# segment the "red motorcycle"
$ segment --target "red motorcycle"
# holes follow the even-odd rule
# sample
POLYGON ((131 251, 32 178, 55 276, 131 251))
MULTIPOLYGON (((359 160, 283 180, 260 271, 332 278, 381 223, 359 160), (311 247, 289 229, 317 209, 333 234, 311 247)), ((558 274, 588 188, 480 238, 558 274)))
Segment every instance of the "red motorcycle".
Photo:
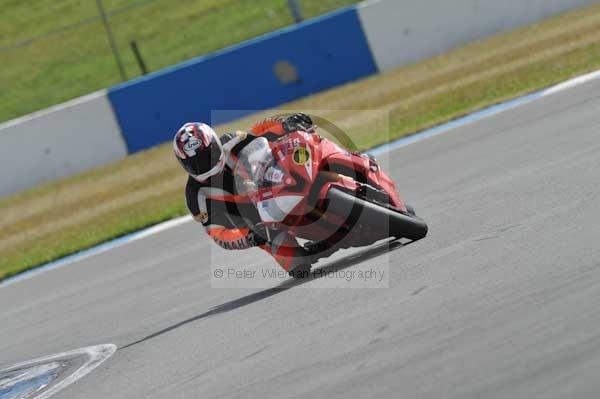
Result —
POLYGON ((234 172, 238 194, 246 195, 256 207, 260 220, 256 221, 253 230, 259 228, 271 237, 275 231, 283 231, 294 237, 309 240, 308 248, 319 248, 318 252, 330 255, 332 251, 324 251, 323 247, 336 250, 340 248, 367 246, 379 240, 391 237, 417 240, 426 236, 428 228, 425 222, 415 215, 413 208, 405 204, 396 191, 395 184, 380 168, 376 160, 368 155, 346 151, 333 142, 314 133, 296 131, 270 143, 264 138, 255 139, 240 152, 237 165, 234 172))

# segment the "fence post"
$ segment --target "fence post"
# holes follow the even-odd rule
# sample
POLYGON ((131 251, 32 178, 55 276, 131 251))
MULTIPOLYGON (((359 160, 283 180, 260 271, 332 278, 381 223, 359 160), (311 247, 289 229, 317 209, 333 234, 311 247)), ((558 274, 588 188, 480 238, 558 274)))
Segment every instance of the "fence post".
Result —
POLYGON ((99 11, 109 42, 121 75, 122 81, 126 81, 127 79, 124 67, 122 63, 118 49, 114 40, 106 14, 101 0, 96 0, 99 11))
POLYGON ((131 48, 137 61, 141 71, 143 75, 146 75, 148 72, 146 65, 141 54, 137 45, 137 43, 135 40, 131 40, 130 43, 131 48))
POLYGON ((302 22, 303 20, 302 12, 300 7, 299 0, 288 0, 288 4, 294 19, 296 23, 302 22))

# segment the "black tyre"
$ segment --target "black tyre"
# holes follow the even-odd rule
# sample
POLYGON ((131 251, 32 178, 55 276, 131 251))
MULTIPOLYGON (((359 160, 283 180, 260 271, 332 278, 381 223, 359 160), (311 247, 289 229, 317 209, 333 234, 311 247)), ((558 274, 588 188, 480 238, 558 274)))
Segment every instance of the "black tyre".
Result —
MULTIPOLYGON (((349 230, 357 223, 367 226, 372 231, 386 233, 386 235, 398 238, 406 238, 412 240, 416 240, 426 237, 428 230, 428 226, 422 219, 416 216, 407 215, 367 201, 335 188, 332 188, 327 195, 328 201, 327 213, 331 212, 346 219, 349 230)), ((380 239, 385 237, 377 237, 380 239)))

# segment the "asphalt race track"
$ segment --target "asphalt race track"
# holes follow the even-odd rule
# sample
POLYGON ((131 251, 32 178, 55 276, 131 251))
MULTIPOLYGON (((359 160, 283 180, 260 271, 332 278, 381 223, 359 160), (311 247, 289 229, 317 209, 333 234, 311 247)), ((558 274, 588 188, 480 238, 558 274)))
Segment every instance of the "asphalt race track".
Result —
POLYGON ((302 284, 276 283, 264 289, 211 289, 211 269, 206 260, 212 257, 214 266, 242 267, 270 260, 258 250, 236 252, 217 249, 193 222, 35 277, 0 287, 0 367, 59 352, 94 345, 112 343, 120 347, 112 357, 87 376, 59 393, 57 398, 351 398, 592 398, 600 393, 600 87, 597 80, 439 136, 404 147, 390 154, 390 170, 406 200, 427 220, 431 231, 426 239, 407 245, 379 245, 364 251, 348 251, 320 264, 331 271, 368 269, 389 272, 389 288, 356 289, 330 288, 336 281, 321 277, 302 284))

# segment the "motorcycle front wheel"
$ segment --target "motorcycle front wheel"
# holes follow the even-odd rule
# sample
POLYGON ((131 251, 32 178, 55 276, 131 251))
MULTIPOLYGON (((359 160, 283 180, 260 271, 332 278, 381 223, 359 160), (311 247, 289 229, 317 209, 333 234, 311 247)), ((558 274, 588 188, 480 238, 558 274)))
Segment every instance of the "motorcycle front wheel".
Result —
POLYGON ((327 213, 332 213, 346 220, 346 226, 350 231, 355 226, 359 224, 368 228, 368 230, 383 233, 388 237, 405 238, 412 240, 418 240, 423 238, 427 235, 428 227, 424 220, 413 214, 414 210, 411 207, 412 212, 405 214, 365 200, 334 187, 330 189, 327 195, 328 202, 327 209, 327 213))

